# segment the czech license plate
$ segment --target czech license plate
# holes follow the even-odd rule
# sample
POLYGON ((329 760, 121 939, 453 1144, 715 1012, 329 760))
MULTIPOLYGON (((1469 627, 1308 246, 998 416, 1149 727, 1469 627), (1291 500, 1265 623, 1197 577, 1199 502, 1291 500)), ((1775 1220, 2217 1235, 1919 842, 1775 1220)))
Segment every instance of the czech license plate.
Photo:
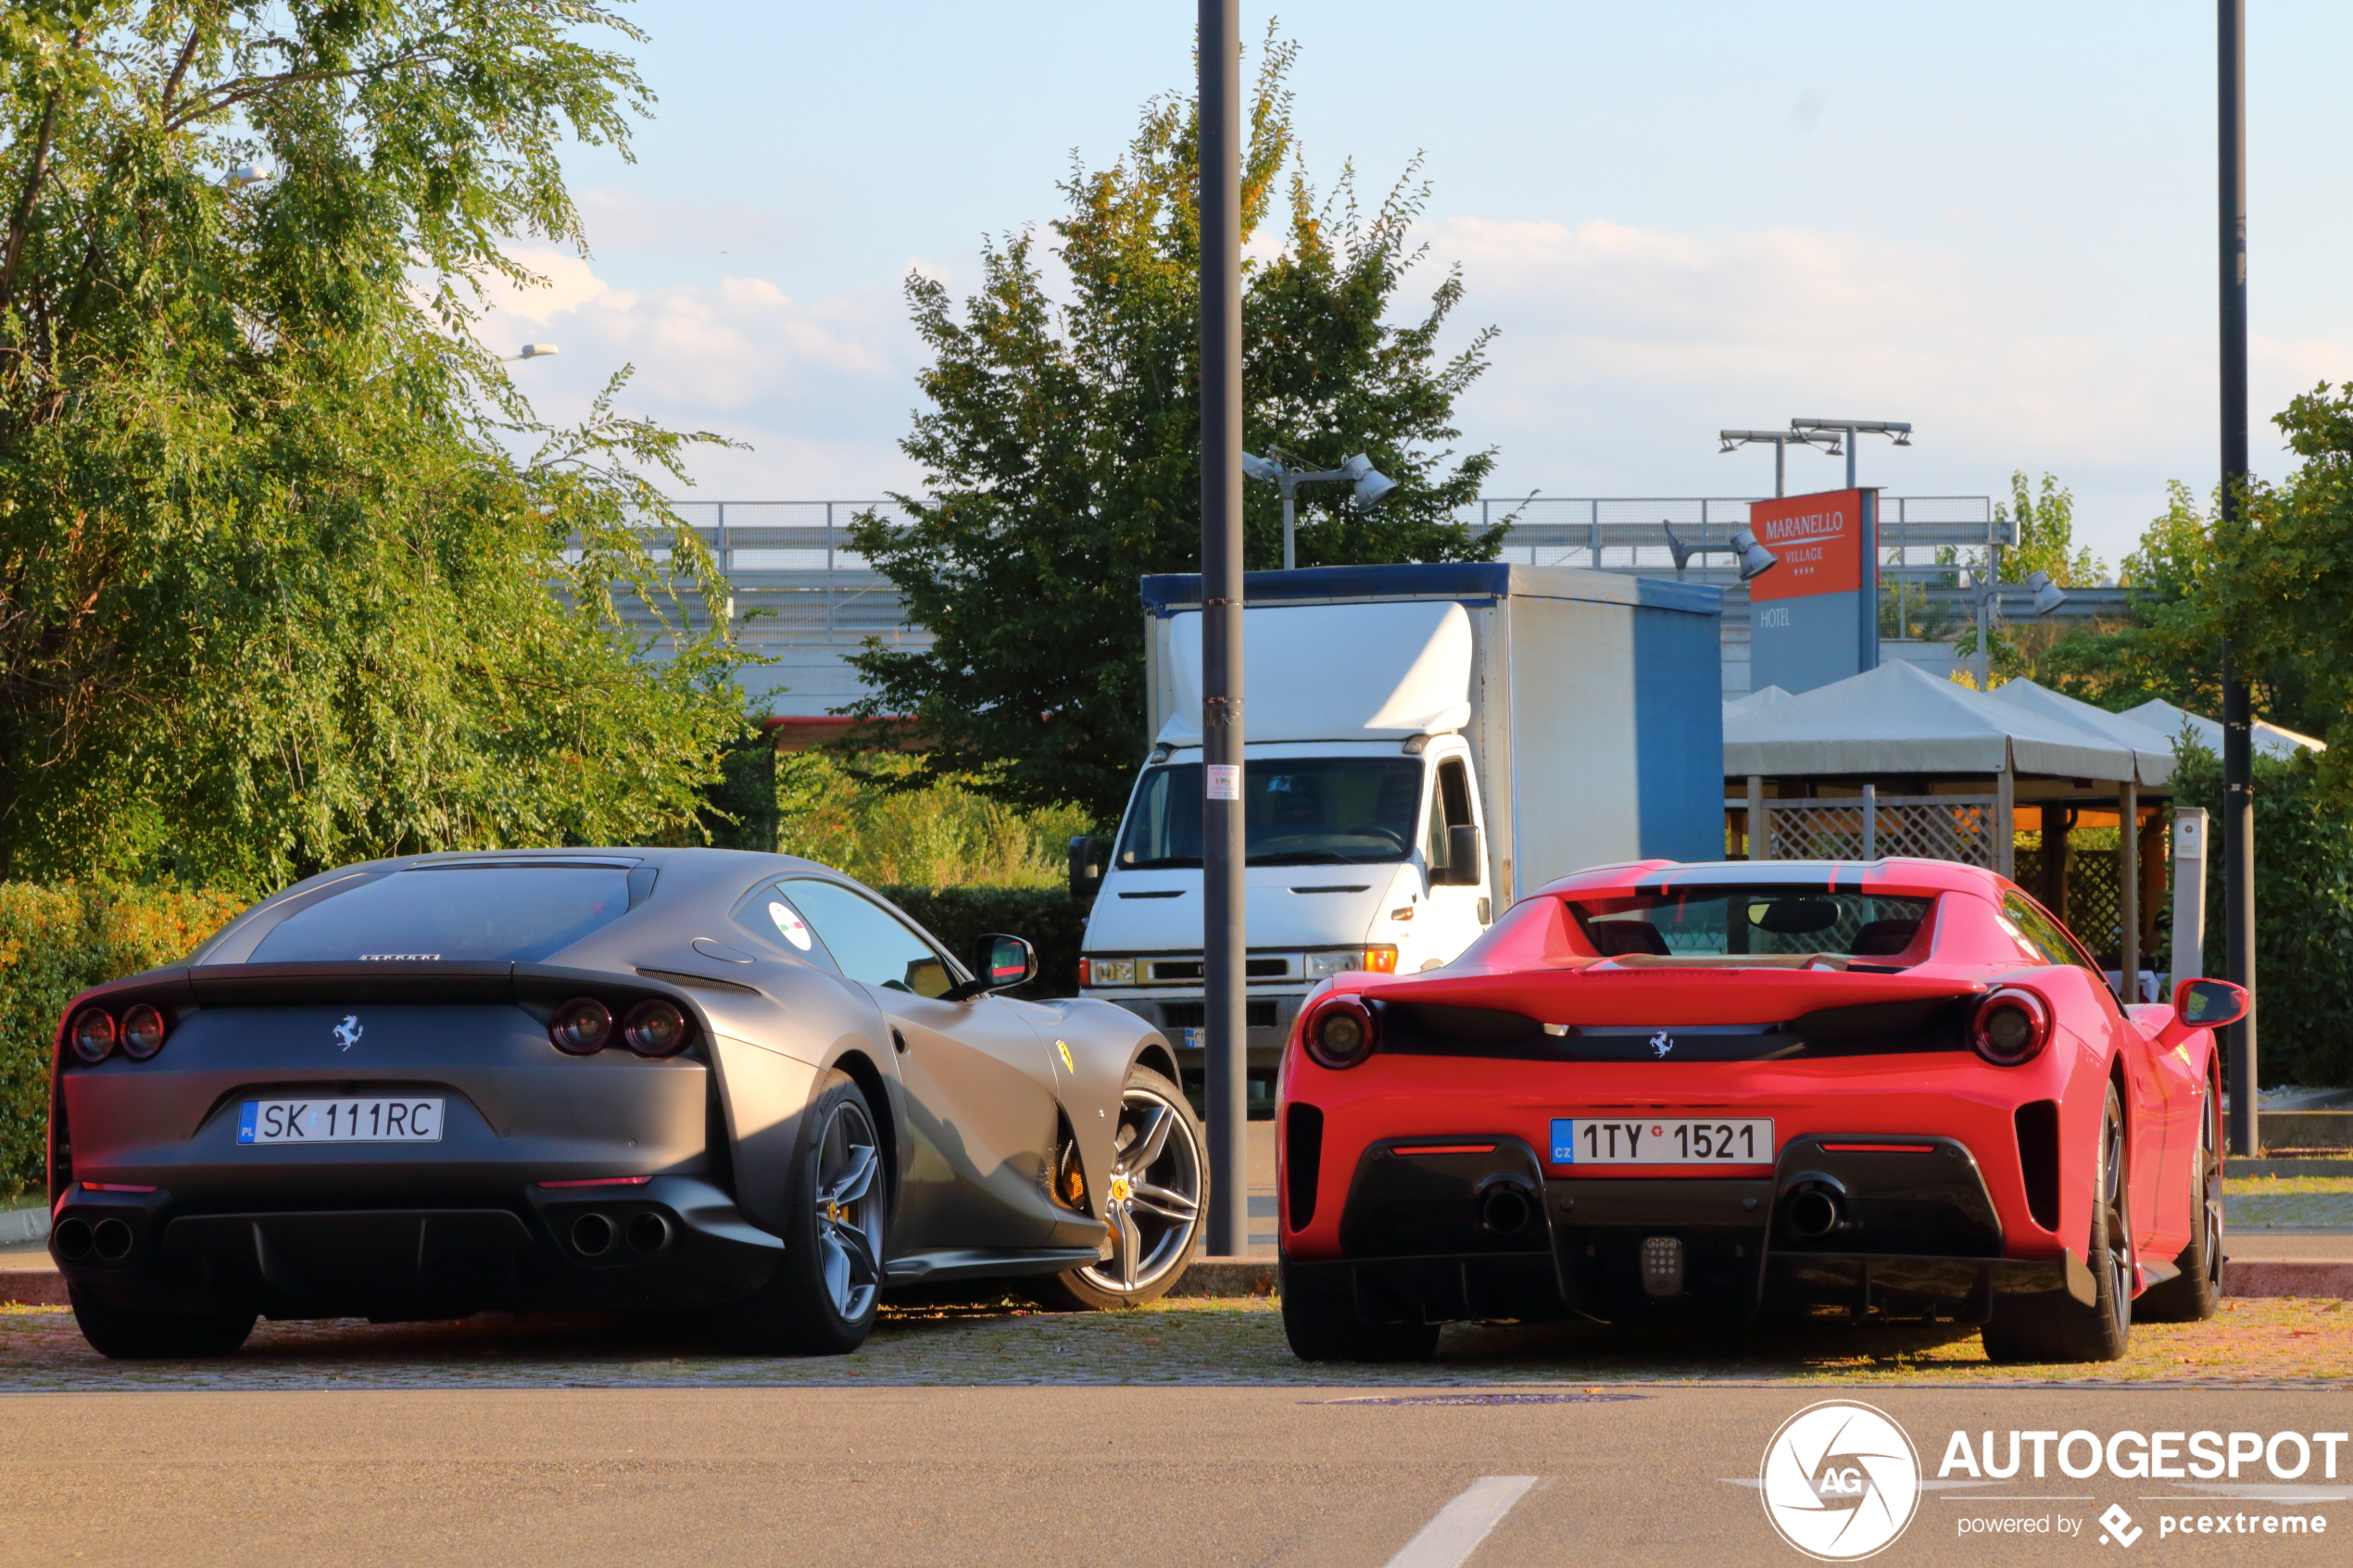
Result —
POLYGON ((1700 1119, 1691 1118, 1561 1119, 1551 1121, 1552 1161, 1556 1164, 1658 1165, 1757 1165, 1773 1163, 1776 1154, 1773 1120, 1762 1118, 1700 1119))
POLYGON ((444 1099, 367 1098, 330 1099, 293 1099, 243 1102, 236 1142, 242 1145, 267 1145, 372 1142, 434 1142, 442 1140, 444 1099))

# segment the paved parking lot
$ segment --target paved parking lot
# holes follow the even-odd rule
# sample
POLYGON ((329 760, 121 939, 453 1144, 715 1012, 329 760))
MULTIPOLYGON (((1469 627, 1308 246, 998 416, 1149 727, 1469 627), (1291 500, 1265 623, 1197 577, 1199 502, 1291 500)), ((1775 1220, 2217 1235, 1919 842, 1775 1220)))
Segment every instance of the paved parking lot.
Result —
POLYGON ((1128 1314, 1044 1312, 1010 1300, 890 1308, 867 1347, 851 1357, 800 1360, 725 1356, 674 1326, 583 1316, 521 1319, 489 1316, 447 1324, 371 1325, 359 1322, 264 1323, 236 1358, 181 1362, 111 1363, 87 1349, 63 1310, 0 1309, 0 1390, 230 1388, 1089 1385, 1387 1385, 1512 1386, 1575 1383, 1777 1381, 1803 1384, 1998 1383, 2316 1385, 2353 1375, 2353 1303, 2290 1298, 2233 1301, 2208 1324, 2135 1324, 2131 1356, 2114 1364, 2000 1368, 1984 1361, 1973 1332, 1952 1328, 1853 1328, 1831 1324, 1643 1335, 1589 1325, 1448 1328, 1435 1363, 1403 1367, 1310 1367, 1290 1356, 1273 1303, 1259 1299, 1182 1298, 1128 1314))

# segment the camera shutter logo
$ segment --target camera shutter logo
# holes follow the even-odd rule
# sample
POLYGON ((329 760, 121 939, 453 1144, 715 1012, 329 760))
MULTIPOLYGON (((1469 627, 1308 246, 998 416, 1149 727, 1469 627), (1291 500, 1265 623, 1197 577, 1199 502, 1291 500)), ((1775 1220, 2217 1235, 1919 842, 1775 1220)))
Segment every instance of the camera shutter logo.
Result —
POLYGON ((1911 1522, 1919 1503, 1920 1467, 1918 1453, 1900 1425, 1874 1407, 1843 1401, 1827 1401, 1807 1407, 1783 1424, 1768 1445, 1760 1473, 1761 1497, 1769 1523, 1789 1546, 1821 1562, 1850 1562, 1870 1557, 1896 1540, 1911 1522))

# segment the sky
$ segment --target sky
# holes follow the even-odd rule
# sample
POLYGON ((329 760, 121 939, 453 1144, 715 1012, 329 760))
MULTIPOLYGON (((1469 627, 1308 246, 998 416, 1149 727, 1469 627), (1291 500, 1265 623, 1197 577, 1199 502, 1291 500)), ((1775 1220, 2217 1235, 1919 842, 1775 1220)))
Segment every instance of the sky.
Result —
MULTIPOLYGON (((1910 448, 1865 438, 1859 481, 1905 495, 2006 495, 2013 470, 2053 473, 2076 495, 2077 536, 2113 568, 2180 479, 2204 497, 2217 481, 2214 6, 2183 0, 2072 0, 1824 11, 1677 0, 1649 6, 1297 0, 1277 11, 1245 2, 1246 78, 1269 20, 1301 49, 1292 82, 1308 176, 1325 189, 1347 160, 1374 197, 1422 156, 1428 257, 1405 282, 1410 308, 1458 264, 1466 284, 1453 339, 1493 324, 1492 368, 1456 405, 1464 448, 1495 447, 1494 495, 1728 496, 1770 494, 1771 448, 1719 455, 1714 432, 1816 416, 1913 421, 1910 448)), ((502 290, 481 335, 502 351, 546 341, 560 353, 513 367, 546 417, 574 418, 616 369, 635 366, 623 409, 745 444, 693 458, 694 499, 855 499, 923 485, 901 451, 924 358, 900 291, 913 270, 970 292, 983 240, 1051 220, 1074 158, 1098 169, 1117 160, 1148 98, 1189 88, 1195 6, 1177 0, 1004 0, 995 5, 642 0, 623 9, 650 38, 629 48, 659 102, 628 162, 606 148, 573 148, 566 167, 588 229, 589 257, 520 238, 511 248, 549 281, 528 295, 502 290)), ((2270 416, 2316 383, 2353 377, 2353 300, 2341 258, 2353 255, 2353 141, 2336 107, 2353 44, 2353 5, 2262 0, 2249 23, 2250 309, 2255 469, 2277 480, 2292 466, 2270 416)), ((1790 457, 1792 493, 1842 483, 1843 461, 1800 450, 1790 457)))

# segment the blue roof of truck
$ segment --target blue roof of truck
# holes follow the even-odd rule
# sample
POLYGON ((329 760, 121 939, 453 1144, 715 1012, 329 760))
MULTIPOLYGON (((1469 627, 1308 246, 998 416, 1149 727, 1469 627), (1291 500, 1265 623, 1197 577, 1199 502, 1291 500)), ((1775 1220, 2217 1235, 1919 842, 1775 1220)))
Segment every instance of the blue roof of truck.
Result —
MULTIPOLYGON (((1722 591, 1713 586, 1565 567, 1536 567, 1506 562, 1443 562, 1328 567, 1244 573, 1245 605, 1441 597, 1484 603, 1513 596, 1583 599, 1710 615, 1720 615, 1722 591)), ((1202 596, 1200 574, 1150 574, 1141 578, 1142 602, 1154 616, 1165 616, 1199 607, 1202 596)))

